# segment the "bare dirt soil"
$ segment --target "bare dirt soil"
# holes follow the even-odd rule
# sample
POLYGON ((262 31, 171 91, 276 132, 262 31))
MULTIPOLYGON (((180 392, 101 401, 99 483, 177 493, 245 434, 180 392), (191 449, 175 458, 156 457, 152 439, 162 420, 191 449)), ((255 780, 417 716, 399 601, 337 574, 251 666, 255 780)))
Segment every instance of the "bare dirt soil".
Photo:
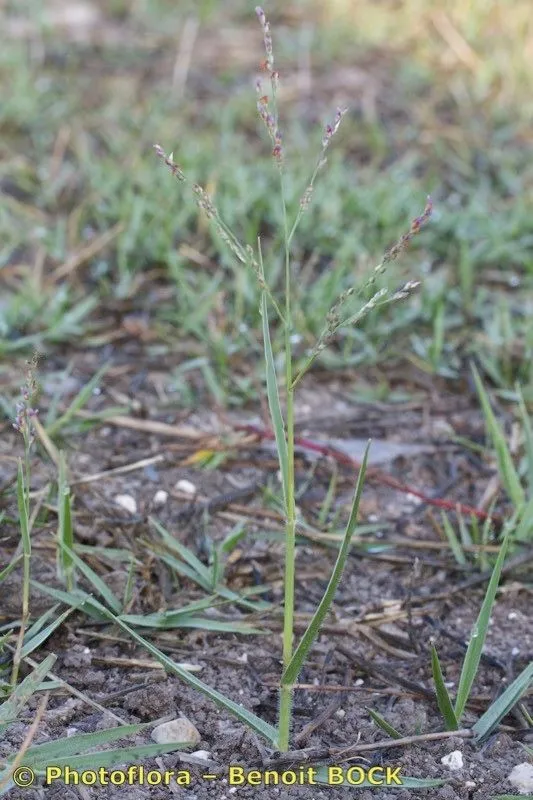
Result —
MULTIPOLYGON (((300 678, 295 697, 293 747, 312 751, 310 760, 297 756, 287 765, 241 725, 162 669, 122 634, 74 613, 42 650, 57 653, 56 674, 107 710, 98 711, 65 692, 53 693, 35 742, 113 726, 118 718, 128 723, 184 715, 196 725, 203 739, 197 748, 209 751, 209 771, 220 776, 214 783, 201 778, 202 769, 181 761, 181 769, 191 769, 192 783, 188 788, 136 787, 66 787, 62 784, 10 792, 11 798, 141 798, 231 796, 324 798, 345 796, 347 789, 333 786, 237 787, 226 784, 228 764, 263 770, 268 763, 284 770, 316 763, 400 766, 403 775, 445 779, 444 787, 424 790, 398 789, 395 797, 486 798, 512 790, 506 776, 526 757, 521 743, 528 734, 519 715, 510 717, 481 748, 457 737, 396 747, 383 744, 387 735, 373 723, 366 708, 377 711, 404 736, 443 730, 432 689, 428 645, 436 644, 447 680, 457 685, 464 648, 480 607, 486 582, 478 567, 459 568, 437 530, 438 509, 381 483, 372 469, 364 493, 361 522, 374 521, 376 529, 357 538, 331 615, 300 678), (357 744, 377 741, 376 748, 348 761, 326 755, 357 744), (464 768, 453 773, 440 760, 455 749, 463 752, 464 768)), ((203 411, 186 415, 164 408, 153 387, 163 365, 156 369, 133 342, 123 364, 115 364, 88 405, 94 413, 119 396, 134 399, 137 410, 128 419, 147 428, 157 420, 175 428, 176 436, 132 430, 122 416, 94 428, 68 450, 75 501, 77 542, 127 550, 139 558, 131 614, 179 607, 204 595, 193 583, 180 579, 179 587, 164 565, 148 555, 146 542, 155 536, 146 519, 150 513, 204 560, 206 536, 218 542, 240 518, 248 523, 248 533, 230 559, 226 573, 228 586, 237 589, 258 583, 272 586, 267 598, 279 606, 282 599, 282 546, 278 540, 264 537, 265 530, 281 530, 281 517, 264 502, 263 488, 268 482, 276 488, 275 460, 268 443, 247 439, 219 469, 208 471, 182 464, 206 442, 223 433, 236 443, 232 425, 252 419, 253 411, 232 416, 203 411), (163 458, 131 472, 86 481, 90 475, 155 457, 163 458), (197 487, 196 505, 205 511, 193 514, 190 500, 174 486, 185 478, 197 487), (114 501, 120 493, 136 499, 137 513, 129 514, 114 501), (162 488, 170 493, 164 507, 154 506, 154 494, 162 488), (196 441, 179 435, 185 429, 205 435, 196 441), (248 498, 234 494, 245 486, 248 498), (205 501, 215 501, 206 516, 205 501)), ((300 397, 301 436, 353 443, 373 432, 381 449, 380 471, 433 497, 443 497, 476 506, 485 490, 492 469, 451 440, 453 432, 479 439, 482 428, 472 395, 418 391, 419 400, 402 405, 356 404, 349 400, 349 381, 322 383, 317 375, 300 397), (421 452, 397 456, 403 447, 416 445, 421 452)), ((255 621, 271 634, 251 637, 183 629, 147 635, 175 660, 198 665, 203 680, 274 724, 276 716, 281 644, 279 615, 270 613, 255 621)), ((533 637, 526 563, 507 570, 497 602, 481 668, 463 725, 466 729, 533 657, 533 637)), ((330 550, 308 539, 301 544, 298 556, 297 610, 300 615, 312 612, 323 591, 335 557, 330 550)), ((333 466, 331 458, 314 459, 304 451, 298 461, 299 506, 305 519, 314 522, 327 490, 333 466)), ((54 548, 55 518, 51 515, 34 536, 34 578, 48 585, 57 585, 54 548)), ((125 588, 128 566, 104 557, 87 559, 120 598, 125 588)), ((2 441, 1 481, 12 481, 20 443, 6 424, 2 441)), ((14 620, 20 612, 19 575, 14 573, 3 587, 2 617, 14 620)), ((98 367, 99 354, 79 354, 72 376, 72 392, 98 367)), ((4 755, 20 745, 33 716, 29 707, 24 720, 10 727, 0 748, 4 755)), ((355 470, 340 466, 335 507, 347 510, 355 470)), ((0 544, 5 563, 18 545, 18 528, 6 526, 0 544)), ((34 489, 53 479, 53 470, 35 458, 34 489)), ((173 754, 144 764, 155 769, 175 769, 183 756, 173 754)), ((31 601, 34 615, 51 605, 51 600, 35 591, 31 601)), ((350 788, 362 798, 384 798, 390 791, 350 788)), ((223 618, 241 619, 243 610, 225 608, 223 618)))

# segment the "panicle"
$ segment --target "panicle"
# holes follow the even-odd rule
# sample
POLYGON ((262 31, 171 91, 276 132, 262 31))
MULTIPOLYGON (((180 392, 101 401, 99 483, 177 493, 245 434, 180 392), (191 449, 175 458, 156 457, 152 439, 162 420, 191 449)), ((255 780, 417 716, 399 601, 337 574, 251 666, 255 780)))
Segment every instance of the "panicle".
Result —
POLYGON ((172 152, 168 157, 165 153, 160 145, 156 144, 153 147, 158 156, 160 157, 169 168, 174 176, 181 181, 185 181, 185 176, 179 165, 174 162, 172 152))
POLYGON ((39 410, 33 406, 37 393, 37 384, 35 374, 38 366, 39 354, 35 351, 31 361, 27 363, 26 377, 25 382, 21 389, 21 399, 16 404, 16 416, 13 424, 13 428, 22 434, 28 447, 35 439, 35 427, 32 421, 38 416, 39 410))
POLYGON ((324 152, 329 145, 330 141, 337 131, 339 127, 343 117, 347 111, 347 109, 338 107, 336 113, 334 120, 332 124, 328 123, 325 128, 322 140, 322 146, 324 152))
POLYGON ((263 36, 266 56, 265 69, 272 75, 274 62, 273 53, 272 39, 270 31, 270 26, 267 20, 264 12, 261 7, 257 6, 255 10, 263 32, 263 36))

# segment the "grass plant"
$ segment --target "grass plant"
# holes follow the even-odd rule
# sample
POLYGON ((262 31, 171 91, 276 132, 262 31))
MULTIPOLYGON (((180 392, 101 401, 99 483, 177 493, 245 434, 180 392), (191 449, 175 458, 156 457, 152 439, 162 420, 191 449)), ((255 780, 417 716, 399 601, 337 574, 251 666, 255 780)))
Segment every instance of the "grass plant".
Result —
POLYGON ((289 748, 292 714, 293 686, 333 601, 349 551, 351 538, 356 525, 368 457, 368 445, 361 464, 349 519, 328 586, 307 629, 295 648, 294 641, 294 617, 296 574, 296 486, 294 462, 295 438, 295 393, 297 386, 315 361, 343 328, 354 328, 375 309, 407 298, 418 286, 418 281, 412 280, 393 291, 375 285, 390 263, 400 255, 432 214, 431 199, 427 201, 423 214, 412 221, 409 229, 385 255, 366 280, 343 291, 336 299, 326 315, 321 332, 301 365, 295 369, 293 342, 296 334, 292 301, 296 278, 291 247, 299 226, 311 203, 318 175, 325 166, 330 143, 339 128, 346 109, 338 108, 333 121, 324 127, 319 155, 296 208, 290 208, 287 198, 286 150, 279 117, 278 100, 279 74, 274 66, 274 55, 270 27, 262 7, 255 10, 262 30, 265 53, 262 69, 268 83, 266 89, 261 80, 257 81, 257 109, 268 135, 278 180, 283 269, 280 294, 265 270, 261 239, 255 246, 243 243, 221 215, 216 204, 204 187, 189 183, 181 166, 157 144, 154 149, 180 184, 189 191, 236 261, 238 268, 251 270, 255 275, 260 292, 260 308, 265 369, 266 391, 279 462, 284 505, 285 527, 282 659, 279 711, 275 744, 283 752, 289 748), (271 312, 282 332, 282 345, 279 352, 274 348, 278 339, 270 322, 271 312), (354 298, 364 298, 354 309, 354 298), (280 373, 276 367, 281 362, 284 366, 280 373))

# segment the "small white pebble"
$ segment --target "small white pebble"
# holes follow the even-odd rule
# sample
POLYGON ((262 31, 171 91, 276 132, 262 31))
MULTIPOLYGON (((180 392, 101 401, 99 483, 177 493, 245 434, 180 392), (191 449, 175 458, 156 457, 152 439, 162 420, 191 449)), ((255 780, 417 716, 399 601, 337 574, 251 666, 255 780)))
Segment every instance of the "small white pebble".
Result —
POLYGON ((237 661, 241 663, 246 664, 248 663, 248 655, 245 651, 244 653, 237 657, 237 661))
POLYGON ((515 766, 507 778, 513 787, 517 788, 521 794, 527 794, 533 791, 533 765, 526 762, 524 762, 515 766))
POLYGON ((473 789, 476 787, 476 783, 473 781, 466 781, 464 785, 466 789, 473 789))
POLYGON ((137 504, 135 498, 130 495, 120 494, 116 495, 114 499, 116 504, 131 514, 135 514, 137 511, 137 504))
POLYGON ((410 493, 407 493, 405 496, 407 500, 408 500, 414 505, 420 505, 423 501, 422 499, 417 496, 410 493))
POLYGON ((364 680, 360 678, 358 678, 355 682, 355 686, 362 686, 364 684, 364 680))
POLYGON ((193 756, 197 758, 202 760, 207 761, 211 758, 211 754, 209 751, 203 750, 199 750, 191 753, 191 756, 193 756))
POLYGON ((161 724, 155 727, 151 734, 152 739, 158 743, 163 744, 179 742, 194 745, 200 742, 201 737, 196 727, 186 717, 182 717, 161 724))
POLYGON ((197 493, 197 489, 195 485, 191 482, 187 480, 183 479, 178 481, 175 485, 175 489, 182 492, 192 495, 194 495, 197 493))
POLYGON ((164 490, 158 490, 155 494, 153 500, 153 504, 157 506, 162 506, 167 502, 168 496, 168 492, 164 490))
POLYGON ((441 758, 441 763, 448 767, 452 771, 457 771, 463 769, 464 764, 463 755, 461 751, 455 750, 441 758))
POLYGON ((510 611, 508 615, 508 620, 513 620, 517 619, 518 615, 516 611, 510 611))
POLYGON ((341 719, 345 718, 346 712, 344 709, 340 708, 335 712, 335 716, 341 719))
POLYGON ((513 647, 511 652, 512 656, 516 656, 519 655, 520 651, 520 650, 517 646, 513 647))

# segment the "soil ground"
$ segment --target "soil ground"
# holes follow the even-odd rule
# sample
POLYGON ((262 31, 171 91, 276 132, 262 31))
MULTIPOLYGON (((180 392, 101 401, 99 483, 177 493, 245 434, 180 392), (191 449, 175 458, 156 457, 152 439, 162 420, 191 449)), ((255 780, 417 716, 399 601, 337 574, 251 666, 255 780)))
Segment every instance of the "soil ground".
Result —
MULTIPOLYGON (((379 519, 378 530, 354 546, 333 611, 299 680, 306 688, 296 690, 294 732, 300 747, 325 747, 341 750, 358 742, 383 741, 386 737, 370 719, 367 708, 375 710, 404 736, 443 729, 434 701, 401 684, 403 678, 431 693, 429 642, 436 644, 447 680, 457 685, 462 654, 483 599, 484 584, 469 586, 467 580, 480 571, 458 567, 431 527, 431 508, 370 479, 365 490, 361 521, 379 519)), ((260 444, 250 445, 214 472, 179 465, 199 445, 109 424, 92 429, 69 457, 76 496, 76 536, 84 544, 126 549, 146 565, 135 586, 134 614, 178 607, 203 595, 186 579, 177 588, 164 566, 149 558, 143 542, 154 536, 146 519, 151 511, 178 539, 201 554, 205 535, 220 540, 239 516, 250 520, 250 529, 228 567, 227 582, 233 589, 259 582, 272 586, 268 599, 280 604, 282 544, 265 539, 260 488, 273 476, 271 452, 260 444), (236 505, 229 502, 222 513, 186 520, 182 513, 191 506, 173 487, 184 478, 193 482, 202 498, 224 497, 242 486, 258 485, 256 497, 236 505), (75 480, 155 456, 164 459, 133 472, 78 485, 75 480), (117 509, 113 497, 127 493, 136 499, 138 512, 133 518, 117 509), (170 493, 165 507, 154 509, 154 494, 162 488, 170 493), (234 509, 232 522, 223 517, 234 509)), ((185 716, 195 723, 203 739, 197 748, 209 751, 212 771, 224 777, 228 764, 240 764, 259 769, 274 755, 241 725, 164 671, 120 635, 74 614, 42 650, 58 654, 55 673, 126 722, 149 721, 165 716, 185 716)), ((481 422, 468 394, 455 396, 449 392, 403 406, 379 404, 380 445, 424 445, 421 454, 397 457, 382 466, 389 474, 436 497, 451 475, 455 476, 454 500, 475 505, 486 487, 489 469, 450 441, 449 432, 457 428, 476 439, 481 422)), ((487 798, 510 790, 506 779, 514 765, 524 760, 523 735, 516 736, 515 721, 511 719, 480 748, 459 737, 394 749, 383 745, 349 764, 401 766, 403 775, 446 780, 445 787, 422 790, 399 789, 397 797, 487 798), (440 759, 456 749, 463 753, 464 768, 452 774, 440 759)), ((266 617, 263 624, 271 635, 242 637, 202 631, 171 631, 153 639, 177 661, 198 665, 202 680, 274 723, 276 715, 280 649, 279 621, 266 617)), ((522 582, 527 566, 504 579, 492 620, 484 658, 464 725, 474 722, 479 713, 533 657, 533 636, 530 617, 531 592, 522 582)), ((375 428, 376 404, 355 406, 345 399, 345 384, 308 386, 301 396, 302 432, 311 437, 318 424, 322 436, 349 441, 375 428), (327 399, 328 420, 320 413, 327 399)), ((61 692, 53 695, 35 742, 114 725, 114 719, 61 692)), ((215 787, 192 769, 192 785, 176 792, 192 798, 241 796, 322 798, 344 796, 347 789, 313 786, 283 787, 229 787, 221 776, 215 787)), ((306 542, 298 550, 298 613, 311 613, 320 597, 334 558, 325 548, 306 542)), ((147 362, 144 387, 134 393, 141 408, 151 408, 150 418, 210 434, 232 425, 229 415, 157 413, 157 397, 150 387, 153 377, 147 362)), ((300 506, 311 519, 326 494, 331 463, 312 464, 304 457, 299 460, 300 506)), ((35 536, 34 578, 47 585, 57 585, 52 542, 54 519, 35 536)), ((123 797, 124 788, 73 789, 60 785, 31 790, 12 790, 10 797, 123 797)), ((142 348, 131 363, 106 379, 102 393, 88 403, 93 412, 107 403, 106 385, 125 395, 142 369, 142 348)), ((32 709, 8 731, 1 749, 7 753, 21 743, 32 717, 32 709)), ((3 592, 3 615, 15 617, 19 610, 19 577, 14 575, 3 592)), ((121 597, 127 573, 109 561, 104 572, 107 584, 121 597)), ((354 477, 352 470, 341 469, 338 504, 347 506, 354 477)), ((128 788, 128 797, 167 797, 167 788, 128 788)), ((172 754, 144 764, 155 769, 174 769, 180 758, 172 754)), ((2 550, 9 557, 18 543, 17 528, 3 535, 2 550)), ((7 432, 2 444, 4 455, 17 452, 16 434, 7 432)), ((35 488, 47 481, 46 465, 34 462, 35 488)), ((32 606, 36 615, 50 604, 41 593, 34 592, 32 606)), ((3 460, 2 482, 12 477, 11 459, 3 460)), ((359 789, 358 796, 380 798, 389 793, 359 789)), ((95 355, 84 364, 88 375, 96 368, 95 355)), ((82 368, 72 378, 83 381, 82 368)))

